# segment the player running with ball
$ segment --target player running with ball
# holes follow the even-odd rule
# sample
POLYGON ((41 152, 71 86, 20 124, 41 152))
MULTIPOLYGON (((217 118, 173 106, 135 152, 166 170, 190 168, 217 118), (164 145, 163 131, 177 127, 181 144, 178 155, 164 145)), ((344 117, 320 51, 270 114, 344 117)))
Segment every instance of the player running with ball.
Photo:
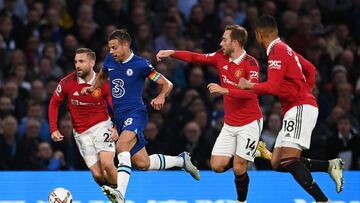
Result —
POLYGON ((148 155, 145 146, 147 142, 144 137, 143 132, 147 122, 147 111, 142 98, 142 90, 146 77, 159 85, 161 90, 157 97, 151 101, 151 106, 158 111, 162 108, 165 102, 165 98, 170 92, 173 86, 171 82, 155 70, 153 66, 145 59, 133 54, 130 48, 131 42, 131 36, 124 30, 116 30, 109 34, 108 41, 110 52, 104 60, 103 67, 98 76, 93 86, 84 88, 82 93, 87 94, 91 94, 105 82, 110 78, 111 90, 114 113, 117 130, 121 133, 116 143, 117 157, 119 162, 118 169, 118 185, 117 190, 107 186, 103 186, 103 191, 110 196, 113 202, 124 202, 133 162, 138 169, 145 170, 162 170, 175 167, 180 167, 190 173, 194 179, 199 180, 200 176, 198 169, 192 164, 188 153, 184 152, 177 156, 168 156, 161 154, 148 155))

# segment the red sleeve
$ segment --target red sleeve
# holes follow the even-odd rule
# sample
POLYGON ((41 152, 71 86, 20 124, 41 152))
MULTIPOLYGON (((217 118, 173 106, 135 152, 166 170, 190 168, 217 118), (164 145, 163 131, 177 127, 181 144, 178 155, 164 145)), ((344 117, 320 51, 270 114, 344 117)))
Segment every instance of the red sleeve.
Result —
MULTIPOLYGON (((247 56, 247 62, 245 79, 246 79, 253 83, 258 83, 259 81, 259 66, 256 60, 247 56)), ((229 89, 229 96, 231 96, 240 99, 254 98, 254 93, 250 91, 242 90, 235 88, 237 89, 229 89)))
POLYGON ((214 59, 216 52, 208 54, 202 54, 186 51, 175 51, 175 53, 170 56, 172 57, 183 61, 196 63, 203 64, 214 64, 214 59))
POLYGON ((48 115, 51 133, 57 130, 58 130, 57 124, 58 116, 58 110, 60 105, 64 99, 66 95, 65 91, 64 93, 64 89, 61 85, 61 82, 60 82, 57 87, 55 91, 53 93, 49 104, 48 115))
POLYGON ((299 54, 296 53, 297 56, 301 65, 303 74, 304 74, 305 78, 307 83, 311 90, 315 85, 315 77, 316 69, 314 65, 299 54))
POLYGON ((277 91, 279 89, 280 85, 284 78, 284 73, 285 75, 287 65, 286 64, 287 62, 284 54, 278 51, 280 51, 281 50, 277 51, 277 55, 273 54, 269 55, 268 62, 268 72, 267 81, 262 83, 258 83, 253 86, 253 90, 254 90, 256 94, 262 95, 265 94, 269 94, 274 95, 277 91))

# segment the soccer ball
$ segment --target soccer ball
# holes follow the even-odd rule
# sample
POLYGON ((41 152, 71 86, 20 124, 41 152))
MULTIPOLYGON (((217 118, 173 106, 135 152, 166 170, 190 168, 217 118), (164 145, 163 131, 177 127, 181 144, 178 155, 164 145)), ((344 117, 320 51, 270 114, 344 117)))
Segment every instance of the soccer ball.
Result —
POLYGON ((72 195, 70 191, 64 188, 58 187, 60 188, 55 188, 50 194, 48 198, 48 202, 51 203, 72 203, 72 195))

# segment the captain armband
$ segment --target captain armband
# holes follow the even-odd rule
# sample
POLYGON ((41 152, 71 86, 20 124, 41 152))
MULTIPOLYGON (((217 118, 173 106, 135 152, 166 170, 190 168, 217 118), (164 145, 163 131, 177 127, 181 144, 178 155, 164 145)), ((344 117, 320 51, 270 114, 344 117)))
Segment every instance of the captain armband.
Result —
POLYGON ((149 74, 148 78, 155 82, 162 76, 161 73, 160 73, 155 70, 154 70, 149 74))

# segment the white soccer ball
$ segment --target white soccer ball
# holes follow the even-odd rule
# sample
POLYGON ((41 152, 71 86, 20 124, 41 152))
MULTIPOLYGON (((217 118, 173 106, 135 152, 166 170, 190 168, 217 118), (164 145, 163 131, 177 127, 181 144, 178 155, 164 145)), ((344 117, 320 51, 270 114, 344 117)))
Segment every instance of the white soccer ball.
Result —
POLYGON ((50 194, 48 198, 48 202, 51 203, 72 203, 72 195, 70 191, 64 188, 58 187, 60 188, 55 188, 50 194))

